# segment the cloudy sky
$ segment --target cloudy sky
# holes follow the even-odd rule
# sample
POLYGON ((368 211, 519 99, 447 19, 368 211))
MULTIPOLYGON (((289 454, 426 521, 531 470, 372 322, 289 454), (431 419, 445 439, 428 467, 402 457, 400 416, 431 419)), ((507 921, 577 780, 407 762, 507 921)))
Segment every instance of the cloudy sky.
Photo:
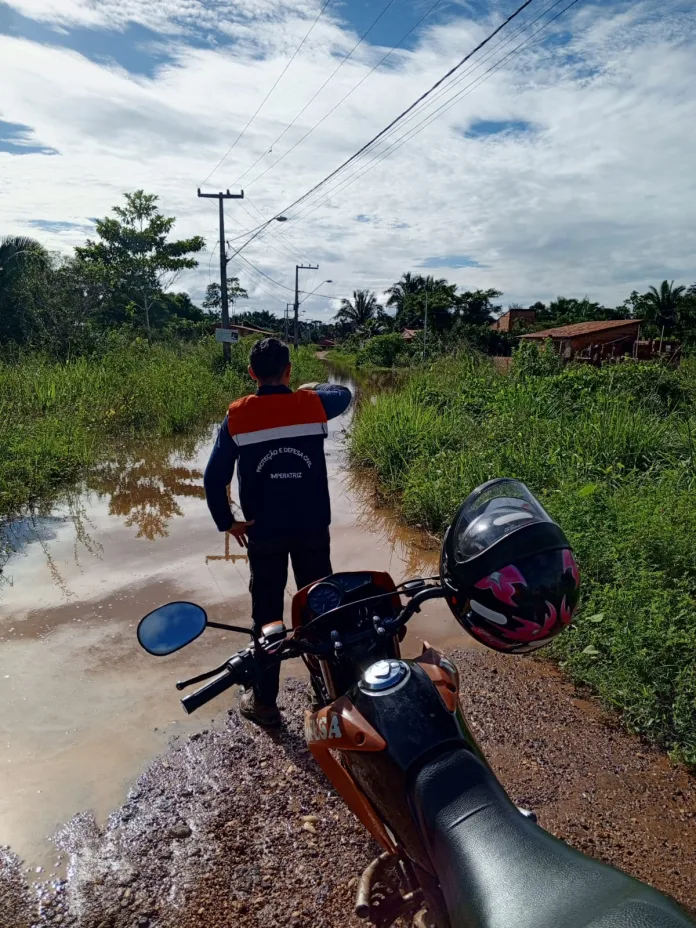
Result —
MULTIPOLYGON (((250 306, 281 312, 291 298, 295 262, 319 263, 319 271, 302 273, 301 287, 327 294, 342 296, 361 286, 381 291, 406 270, 428 269, 467 288, 498 287, 505 303, 584 294, 611 304, 666 277, 688 285, 696 279, 696 14, 692 0, 649 2, 581 0, 553 22, 571 0, 534 0, 526 10, 438 91, 434 102, 416 111, 375 149, 298 207, 290 206, 395 118, 511 13, 518 0, 328 0, 313 0, 0 0, 0 234, 29 234, 64 252, 80 242, 126 191, 142 188, 159 195, 163 212, 178 217, 177 233, 204 235, 212 250, 217 238, 217 202, 197 198, 195 190, 245 189, 246 200, 227 203, 227 233, 232 242, 273 215, 287 212, 288 222, 273 225, 248 246, 232 266, 252 295, 250 306), (304 39, 303 45, 248 128, 222 161, 304 39)), ((209 250, 197 270, 178 282, 198 300, 220 265, 209 250)), ((305 304, 309 315, 327 319, 333 304, 315 295, 305 304)))

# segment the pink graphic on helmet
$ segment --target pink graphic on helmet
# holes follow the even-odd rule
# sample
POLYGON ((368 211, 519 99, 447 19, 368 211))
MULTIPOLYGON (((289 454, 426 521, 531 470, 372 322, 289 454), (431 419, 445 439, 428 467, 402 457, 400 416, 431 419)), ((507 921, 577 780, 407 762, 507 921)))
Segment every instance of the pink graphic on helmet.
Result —
POLYGON ((526 581, 517 568, 513 565, 509 565, 499 571, 494 571, 475 584, 475 588, 482 590, 491 590, 496 599, 510 606, 515 606, 514 597, 516 592, 514 584, 526 586, 526 581))
POLYGON ((529 642, 547 637, 552 630, 557 620, 557 611, 551 603, 546 600, 546 605, 548 609, 543 626, 517 616, 513 616, 514 621, 521 623, 516 629, 506 628, 501 629, 501 634, 505 637, 512 641, 529 642))
POLYGON ((569 609, 566 602, 566 597, 564 596, 561 604, 561 608, 560 613, 562 622, 566 625, 570 624, 574 614, 576 607, 574 606, 569 609))
POLYGON ((569 548, 565 548, 562 553, 564 573, 570 570, 575 582, 575 586, 579 588, 580 584, 580 579, 578 567, 572 552, 569 548))

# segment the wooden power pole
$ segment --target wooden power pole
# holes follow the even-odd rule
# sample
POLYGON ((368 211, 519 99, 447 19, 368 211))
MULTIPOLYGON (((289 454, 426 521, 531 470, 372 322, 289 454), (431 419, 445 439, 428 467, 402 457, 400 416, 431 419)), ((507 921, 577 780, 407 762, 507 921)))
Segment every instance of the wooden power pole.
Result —
MULTIPOLYGON (((233 194, 229 191, 212 194, 205 194, 198 188, 198 197, 205 198, 218 199, 219 203, 220 266, 221 307, 222 325, 223 330, 229 330, 229 305, 227 283, 227 259, 224 224, 224 199, 244 199, 244 194, 243 190, 238 194, 233 194)), ((223 356, 226 363, 230 361, 230 342, 223 342, 223 356)))

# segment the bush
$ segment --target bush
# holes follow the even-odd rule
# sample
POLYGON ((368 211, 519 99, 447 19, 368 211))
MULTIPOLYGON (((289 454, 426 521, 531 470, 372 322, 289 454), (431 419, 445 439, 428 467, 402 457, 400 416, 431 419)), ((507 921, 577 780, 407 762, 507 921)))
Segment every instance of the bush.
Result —
MULTIPOLYGON (((83 469, 108 456, 115 442, 127 437, 166 435, 186 430, 213 417, 222 417, 227 404, 254 387, 247 374, 248 355, 253 338, 233 346, 230 366, 222 365, 220 346, 210 337, 189 344, 180 342, 150 346, 142 340, 126 342, 123 335, 114 335, 101 354, 61 364, 36 354, 19 355, 13 362, 0 363, 0 516, 9 516, 27 502, 52 494, 59 486, 75 479, 83 469)), ((302 348, 293 362, 294 384, 321 379, 326 371, 311 349, 302 348)))
POLYGON ((373 337, 368 340, 365 344, 357 353, 356 361, 358 366, 371 366, 387 368, 391 368, 407 360, 409 355, 408 346, 400 334, 392 333, 373 337))
POLYGON ((558 638, 552 650, 575 678, 593 686, 607 703, 622 710, 627 724, 669 748, 696 766, 696 509, 693 504, 696 469, 693 410, 695 370, 691 363, 676 371, 656 364, 628 364, 598 369, 585 366, 559 367, 552 356, 526 347, 516 353, 509 377, 496 373, 491 365, 468 356, 436 362, 429 370, 415 374, 400 392, 385 395, 360 407, 349 441, 353 463, 371 469, 407 519, 442 533, 461 502, 478 485, 496 476, 515 476, 528 484, 566 531, 576 550, 583 578, 583 609, 571 630, 558 638))

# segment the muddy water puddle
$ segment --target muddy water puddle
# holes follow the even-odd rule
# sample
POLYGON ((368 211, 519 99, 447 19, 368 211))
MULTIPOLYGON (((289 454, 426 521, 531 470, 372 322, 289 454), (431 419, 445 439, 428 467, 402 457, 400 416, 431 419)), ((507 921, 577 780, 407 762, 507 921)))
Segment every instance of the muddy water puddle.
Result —
MULTIPOLYGON (((53 869, 57 855, 49 839, 56 829, 78 812, 91 810, 100 822, 124 800, 128 789, 151 759, 162 752, 172 739, 212 726, 237 697, 231 696, 190 718, 181 710, 174 682, 208 669, 246 642, 244 636, 211 630, 184 652, 157 660, 141 651, 134 636, 139 618, 165 601, 188 599, 201 603, 213 620, 249 625, 248 563, 241 549, 217 532, 204 502, 202 476, 216 426, 199 436, 132 451, 96 470, 85 487, 76 490, 50 512, 13 525, 13 555, 4 568, 5 583, 0 589, 0 694, 2 698, 0 777, 0 844, 8 844, 33 868, 53 869)), ((350 413, 332 422, 327 447, 333 509, 332 554, 334 569, 355 570, 368 567, 390 571, 396 581, 437 572, 437 551, 424 549, 421 537, 400 527, 386 511, 374 510, 368 494, 344 468, 342 444, 350 413)), ((404 653, 417 654, 422 638, 444 646, 463 646, 462 636, 443 604, 434 602, 410 625, 404 653)), ((302 675, 300 661, 285 664, 285 675, 302 675)), ((288 587, 288 606, 294 587, 288 587)))

